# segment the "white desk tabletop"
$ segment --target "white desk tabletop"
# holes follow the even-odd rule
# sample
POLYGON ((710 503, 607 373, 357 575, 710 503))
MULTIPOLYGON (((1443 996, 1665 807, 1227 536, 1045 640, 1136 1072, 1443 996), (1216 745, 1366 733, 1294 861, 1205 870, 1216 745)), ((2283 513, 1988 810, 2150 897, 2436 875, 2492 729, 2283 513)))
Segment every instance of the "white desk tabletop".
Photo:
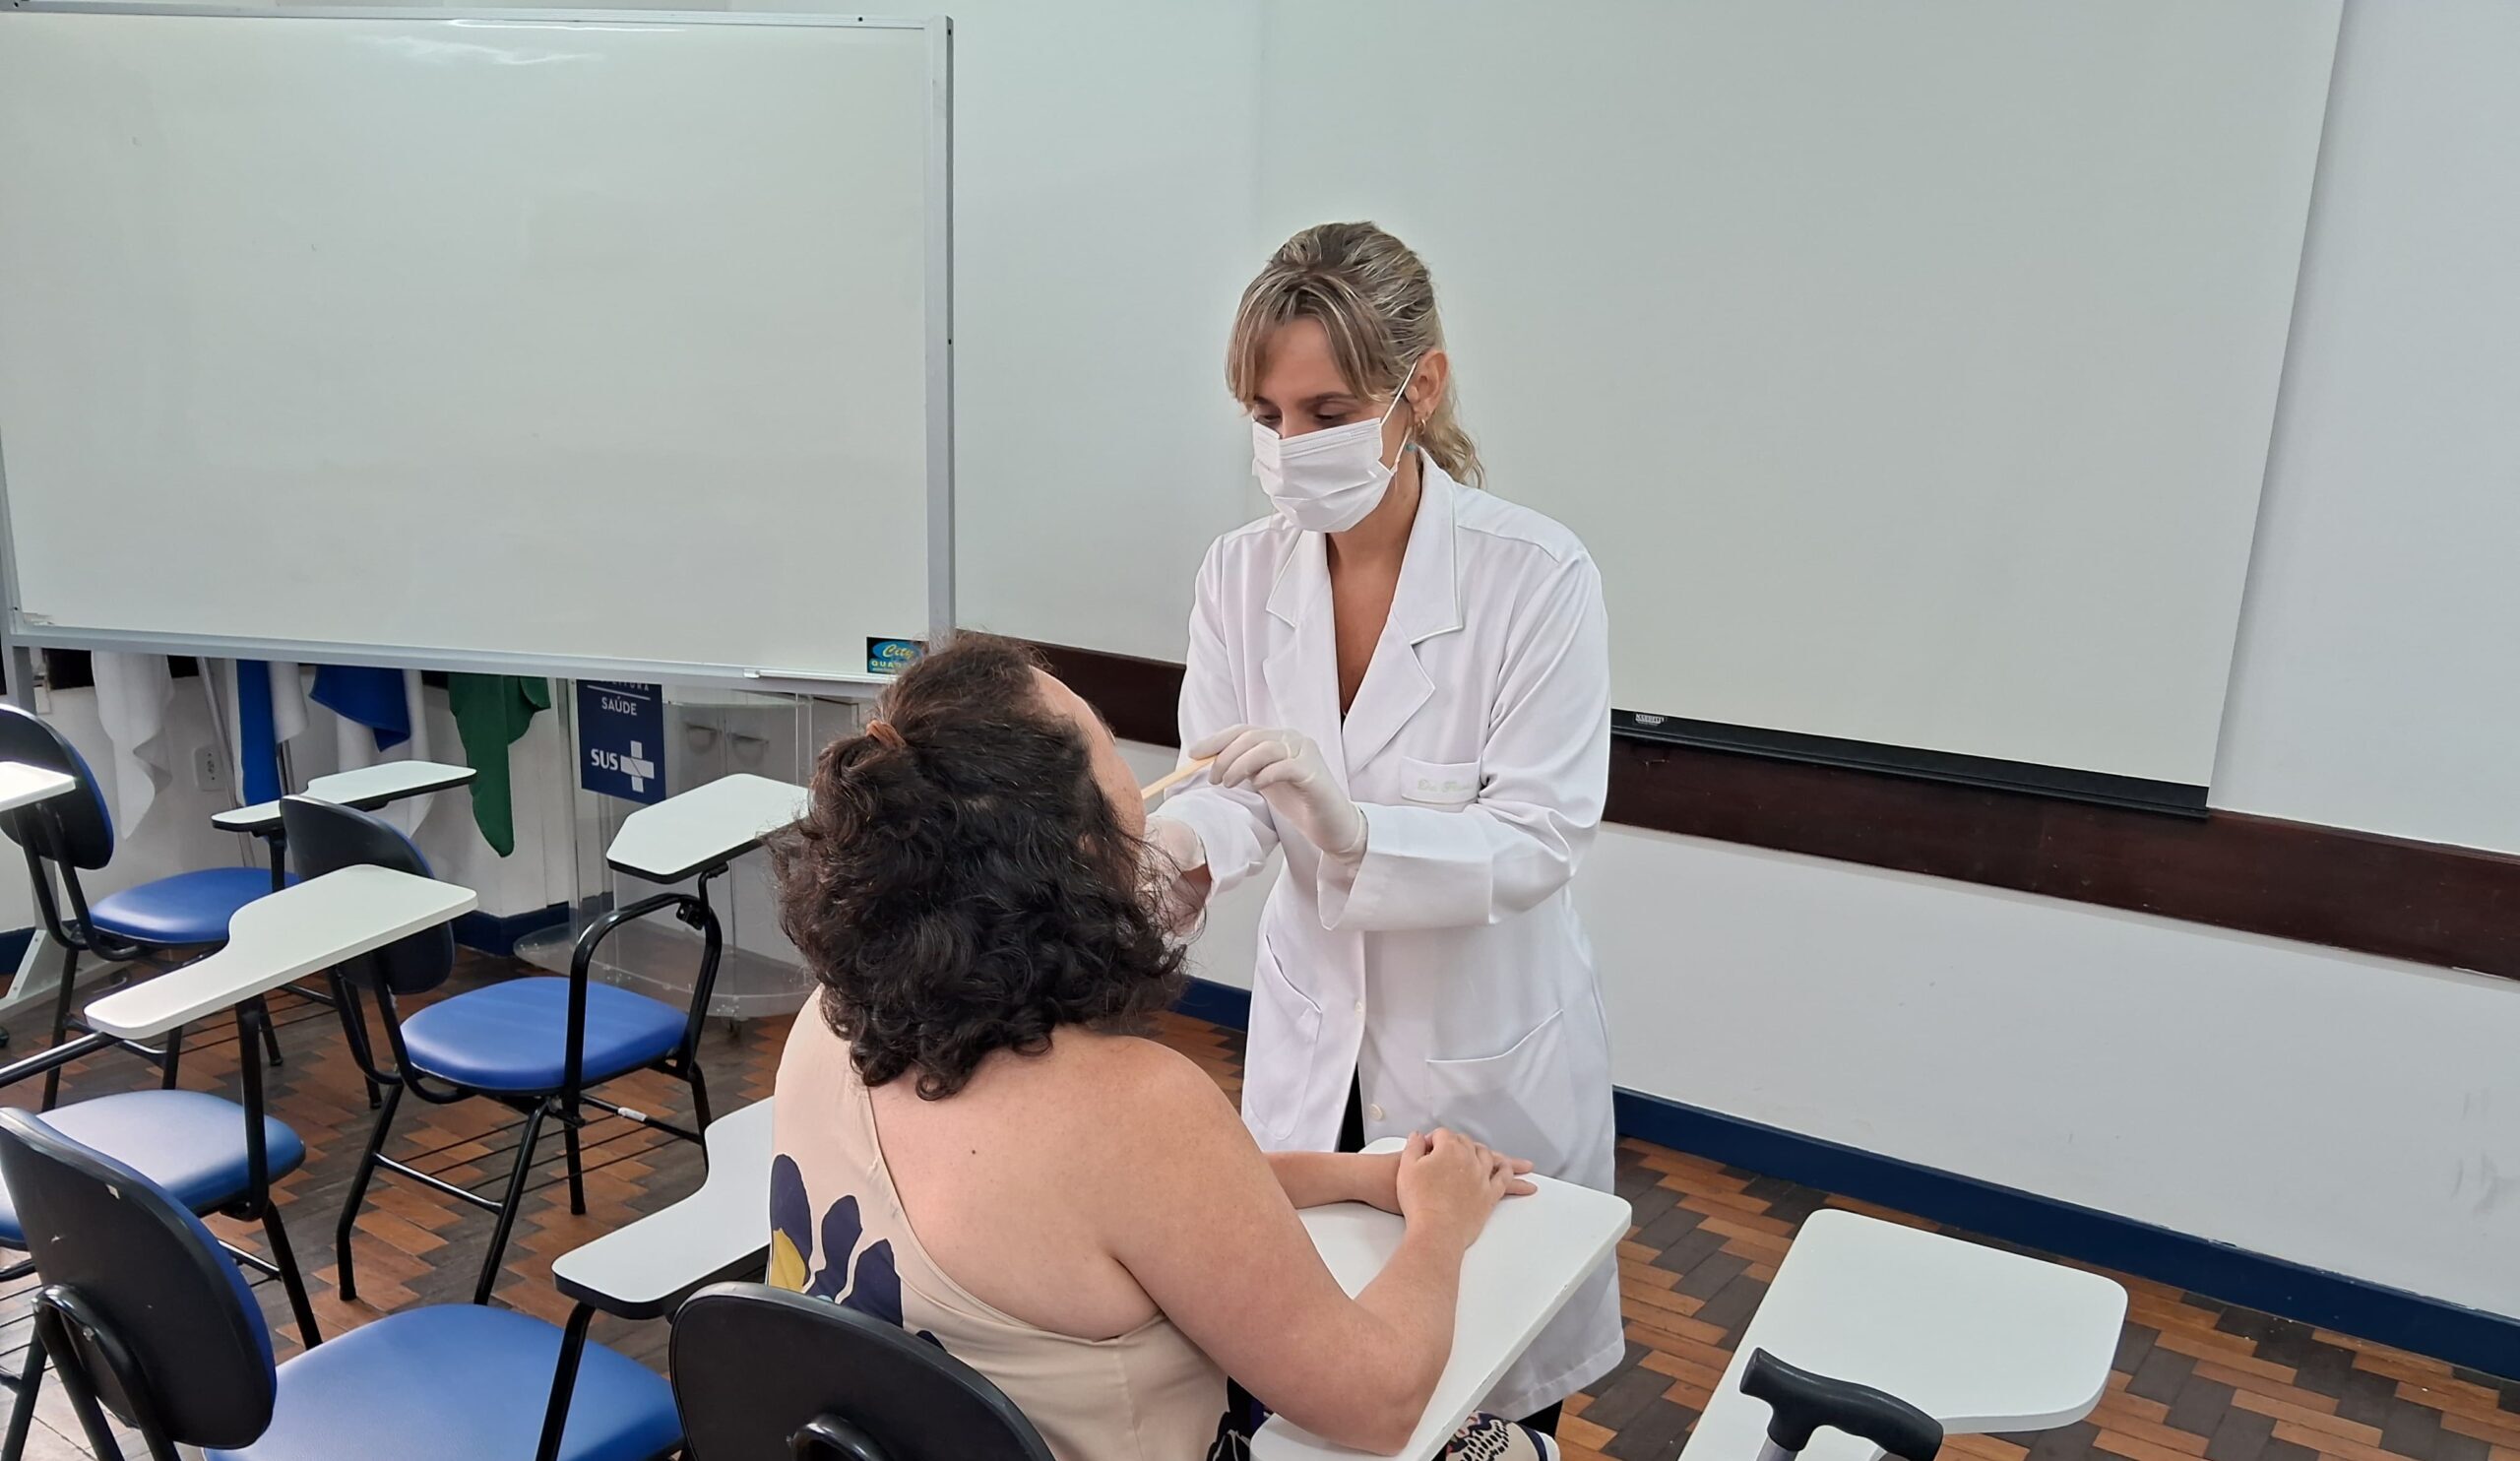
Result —
POLYGON ((336 870, 247 903, 232 917, 228 943, 208 957, 107 995, 87 1007, 86 1023, 96 1032, 126 1040, 147 1040, 399 939, 454 919, 477 905, 473 890, 380 867, 361 865, 336 870))
MULTIPOLYGON (((335 804, 368 810, 402 799, 470 784, 478 775, 474 768, 444 763, 406 760, 383 763, 316 778, 308 783, 306 794, 335 804)), ((275 799, 214 814, 211 821, 221 830, 237 832, 262 832, 280 824, 280 803, 275 799)))
POLYGON ((78 785, 75 779, 65 774, 16 762, 0 762, 0 811, 10 810, 63 794, 78 785))
MULTIPOLYGON (((1516 1360, 1630 1229, 1630 1207, 1624 1198, 1538 1176, 1538 1193, 1502 1202, 1465 1257, 1453 1353, 1422 1420, 1399 1457, 1433 1457, 1516 1360)), ((1358 1203, 1303 1210, 1300 1216, 1333 1275, 1352 1296, 1378 1275, 1402 1239, 1404 1220, 1358 1203)), ((1331 1444, 1276 1417, 1252 1440, 1253 1461, 1308 1461, 1312 1458, 1353 1458, 1365 1454, 1331 1444)), ((1367 1150, 1395 1150, 1400 1143, 1387 1138, 1367 1150)))
MULTIPOLYGON (((1952 1434, 2028 1431, 2068 1425, 2090 1414, 2104 1394, 2127 1302, 2123 1288, 2101 1276, 1838 1210, 1822 1210, 1804 1223, 1682 1455, 1684 1461, 1737 1461, 1760 1453, 1769 1407, 1738 1392, 1739 1375, 1753 1350, 1763 1348, 1790 1365, 1883 1389, 1930 1414, 1952 1434)), ((1823 1429, 1803 1454, 1810 1461, 1869 1461, 1875 1448, 1841 1431, 1823 1429)))
POLYGON ((709 1175, 692 1195, 559 1256, 553 1263, 554 1282, 564 1295, 630 1317, 660 1317, 667 1301, 695 1283, 745 1270, 763 1260, 770 1229, 770 1176, 773 1160, 772 1103, 764 1099, 713 1121, 705 1132, 709 1175))
POLYGON ((629 813, 606 853, 611 867, 656 882, 677 882, 748 852, 768 834, 800 818, 809 806, 810 794, 803 787, 738 772, 629 813))

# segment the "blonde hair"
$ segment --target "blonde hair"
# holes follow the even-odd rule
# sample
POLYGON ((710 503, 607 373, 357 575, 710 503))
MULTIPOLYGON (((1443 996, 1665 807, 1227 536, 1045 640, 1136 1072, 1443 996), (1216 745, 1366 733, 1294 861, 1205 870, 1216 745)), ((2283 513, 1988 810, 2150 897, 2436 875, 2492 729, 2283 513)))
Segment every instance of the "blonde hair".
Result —
MULTIPOLYGON (((1256 398, 1265 346, 1280 328, 1298 319, 1315 319, 1325 332, 1336 365, 1349 388, 1375 399, 1392 398, 1420 358, 1445 345, 1431 280, 1422 260, 1397 238, 1369 222, 1316 224, 1295 234, 1278 249, 1241 296, 1227 354, 1227 383, 1235 400, 1248 408, 1256 398)), ((1472 439, 1459 422, 1454 392, 1448 378, 1442 396, 1418 416, 1412 437, 1451 477, 1478 486, 1484 476, 1472 439)))

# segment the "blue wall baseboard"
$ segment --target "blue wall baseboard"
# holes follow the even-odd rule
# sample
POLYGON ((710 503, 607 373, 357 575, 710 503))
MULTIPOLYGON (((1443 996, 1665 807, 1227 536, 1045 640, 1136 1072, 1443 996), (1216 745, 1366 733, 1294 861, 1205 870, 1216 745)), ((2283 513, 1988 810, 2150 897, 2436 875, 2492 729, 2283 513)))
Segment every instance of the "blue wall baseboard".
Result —
POLYGON ((530 934, 569 921, 569 904, 556 903, 542 909, 502 917, 474 911, 460 916, 451 924, 458 945, 501 957, 512 956, 517 941, 530 934))
MULTIPOLYGON (((2428 1356, 2497 1376, 2520 1377, 2520 1320, 2314 1268, 2110 1214, 1624 1089, 1613 1096, 1619 1132, 1672 1149, 1907 1213, 1975 1235, 2149 1279, 2211 1298, 2428 1356)), ((1250 995, 1242 990, 1197 979, 1176 1006, 1181 1012, 1233 1028, 1247 1028, 1250 995)))

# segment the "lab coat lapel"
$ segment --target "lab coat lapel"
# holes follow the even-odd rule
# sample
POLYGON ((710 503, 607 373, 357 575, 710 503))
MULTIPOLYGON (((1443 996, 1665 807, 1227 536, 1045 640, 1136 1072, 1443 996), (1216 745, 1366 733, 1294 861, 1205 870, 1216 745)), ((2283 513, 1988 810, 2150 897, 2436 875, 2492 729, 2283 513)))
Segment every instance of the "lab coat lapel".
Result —
POLYGON ((1347 765, 1362 767, 1392 742, 1411 719, 1434 697, 1434 682, 1419 659, 1418 645, 1463 626, 1455 557, 1455 485, 1442 470, 1422 457, 1421 495, 1385 628, 1342 730, 1347 765))
POLYGON ((1298 534, 1288 561, 1282 565, 1267 605, 1273 622, 1273 644, 1262 669, 1272 702, 1284 724, 1312 737, 1343 790, 1348 784, 1347 764, 1342 750, 1334 620, 1324 540, 1318 533, 1298 534))

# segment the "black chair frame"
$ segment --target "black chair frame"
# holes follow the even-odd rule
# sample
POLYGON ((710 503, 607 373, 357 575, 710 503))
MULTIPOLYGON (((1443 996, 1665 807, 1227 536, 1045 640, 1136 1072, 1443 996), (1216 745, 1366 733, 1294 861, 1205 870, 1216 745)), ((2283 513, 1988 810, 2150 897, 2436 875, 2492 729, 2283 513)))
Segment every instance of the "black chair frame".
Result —
MULTIPOLYGON (((575 944, 571 961, 563 1081, 558 1090, 535 1097, 475 1089, 424 1075, 413 1067, 403 1040, 400 1015, 389 983, 382 978, 354 979, 335 970, 333 983, 348 1045, 364 1076, 384 1090, 383 1104, 348 1189, 336 1232, 340 1294, 346 1301, 356 1299, 350 1238, 370 1180, 379 1168, 495 1216, 495 1227, 476 1281, 473 1302, 489 1302, 546 1120, 561 1124, 572 1215, 586 1213, 581 1133, 590 1107, 699 1145, 713 1116, 698 1052, 723 953, 723 927, 710 900, 710 882, 729 870, 723 862, 701 873, 693 891, 660 893, 607 913, 588 927, 575 944), (585 1089, 583 1050, 585 1016, 594 956, 603 941, 629 922, 666 910, 702 934, 703 950, 681 1038, 675 1049, 647 1067, 683 1081, 692 1094, 696 1130, 592 1095, 585 1089), (497 1101, 523 1115, 523 1131, 502 1195, 495 1200, 382 1154, 385 1141, 405 1092, 432 1105, 451 1105, 478 1097, 497 1101), (367 1028, 361 991, 375 994, 392 1057, 390 1067, 377 1061, 367 1028)), ((583 1326, 573 1317, 569 1332, 582 1338, 583 1326)))
MULTIPOLYGON (((94 926, 80 873, 82 835, 74 831, 62 803, 77 797, 100 798, 94 777, 56 730, 29 715, 23 719, 40 730, 26 732, 39 740, 34 760, 79 782, 77 792, 0 813, 0 828, 22 847, 43 930, 64 951, 51 1017, 51 1045, 57 1048, 75 1031, 88 1033, 73 1013, 78 966, 83 953, 110 962, 128 962, 164 949, 121 938, 94 926), (66 917, 60 902, 65 895, 69 905, 66 917)), ((166 1090, 177 1086, 182 1030, 170 1031, 162 1047, 115 1042, 157 1065, 166 1090)), ((58 1100, 59 1066, 47 1070, 40 1110, 50 1110, 58 1100)), ((266 1023, 263 1044, 272 1065, 282 1063, 276 1033, 266 1023)), ((92 866, 103 866, 105 853, 87 858, 92 866)), ((110 840, 108 823, 102 833, 110 840)))
MULTIPOLYGON (((136 1348, 81 1290, 65 1284, 45 1284, 35 1292, 28 1367, 35 1375, 49 1362, 55 1370, 96 1461, 126 1461, 103 1413, 109 1408, 138 1433, 152 1461, 179 1461, 178 1438, 170 1432, 170 1411, 157 1377, 137 1359, 136 1348)), ((563 1346, 546 1408, 546 1421, 534 1461, 557 1461, 574 1389, 585 1325, 574 1323, 563 1346)), ((12 1457, 21 1453, 33 1416, 31 1400, 20 1401, 0 1449, 12 1457)), ((69 1162, 91 1180, 113 1180, 110 1171, 88 1172, 81 1152, 69 1162)), ((181 1387, 189 1381, 185 1373, 162 1376, 163 1381, 181 1387)))
MULTIPOLYGON (((108 963, 128 962, 158 951, 154 948, 126 941, 93 926, 85 890, 74 864, 54 851, 58 840, 44 835, 58 824, 39 816, 19 824, 31 834, 24 839, 24 852, 43 930, 64 951, 51 1015, 51 1045, 58 1047, 74 1032, 89 1033, 73 1012, 77 973, 82 954, 92 954, 108 963), (54 884, 55 870, 71 908, 65 918, 54 884)), ((169 1032, 162 1047, 116 1041, 110 1044, 135 1052, 159 1069, 163 1086, 172 1090, 177 1084, 182 1031, 169 1032)), ((58 1101, 60 1068, 48 1069, 39 1110, 50 1110, 58 1101)), ((42 807, 38 803, 6 815, 20 816, 42 807)), ((277 1043, 269 1048, 277 1061, 277 1043)))
POLYGON ((693 1461, 746 1461, 782 1444, 795 1461, 1050 1461, 1050 1449, 1027 1417, 994 1383, 931 1340, 823 1299, 753 1283, 731 1282, 701 1289, 681 1304, 675 1316, 669 1366, 684 1424, 686 1455, 693 1461))
MULTIPOLYGON (((282 1284, 303 1343, 311 1349, 321 1338, 303 1278, 277 1205, 273 1200, 264 1119, 266 1104, 262 1063, 240 1056, 269 1036, 271 1024, 265 998, 259 995, 235 1005, 240 1054, 239 1068, 246 1136, 249 1189, 242 1197, 220 1211, 222 1216, 260 1224, 273 1250, 271 1260, 223 1239, 220 1245, 234 1262, 282 1284)), ((41 1303, 38 1300, 37 1340, 18 1374, 0 1374, 0 1386, 18 1395, 0 1457, 15 1458, 22 1454, 42 1373, 41 1303)), ((90 1032, 81 1039, 0 1068, 0 1089, 37 1074, 56 1075, 62 1065, 118 1043, 111 1037, 90 1032)), ((21 1277, 36 1269, 30 1257, 0 1270, 0 1282, 21 1277)))

